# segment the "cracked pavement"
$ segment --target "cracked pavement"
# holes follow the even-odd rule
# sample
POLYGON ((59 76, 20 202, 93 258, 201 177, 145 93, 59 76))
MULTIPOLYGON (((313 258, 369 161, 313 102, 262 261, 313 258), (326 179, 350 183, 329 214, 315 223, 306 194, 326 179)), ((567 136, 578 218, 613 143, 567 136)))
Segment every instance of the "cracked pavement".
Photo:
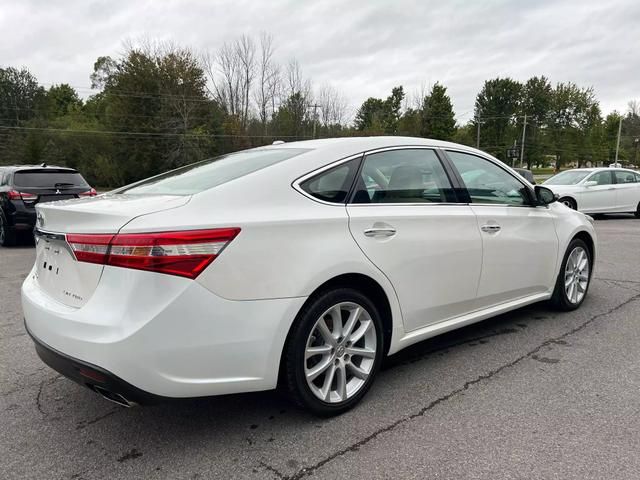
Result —
POLYGON ((354 478, 476 478, 499 479, 534 478, 640 478, 640 404, 637 399, 640 386, 640 220, 621 215, 596 221, 600 253, 588 298, 577 312, 559 314, 540 303, 421 343, 387 359, 373 388, 359 407, 340 417, 324 420, 306 414, 272 392, 183 401, 143 408, 122 409, 55 373, 40 362, 23 327, 18 290, 33 261, 33 248, 0 249, 0 440, 0 478, 92 479, 161 478, 184 479, 231 478, 331 479, 354 478))

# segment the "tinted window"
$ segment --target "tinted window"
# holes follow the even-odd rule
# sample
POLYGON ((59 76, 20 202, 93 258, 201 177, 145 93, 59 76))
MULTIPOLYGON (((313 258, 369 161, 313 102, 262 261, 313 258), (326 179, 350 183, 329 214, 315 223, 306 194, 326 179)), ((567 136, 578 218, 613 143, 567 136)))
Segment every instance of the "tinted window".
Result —
POLYGON ((71 171, 66 171, 47 169, 49 170, 28 170, 14 172, 13 182, 16 187, 37 188, 59 188, 88 187, 87 183, 79 173, 71 171))
POLYGON ((612 176, 610 171, 602 171, 594 174, 587 179, 587 181, 595 181, 599 185, 609 185, 613 183, 612 176))
POLYGON ((308 149, 288 149, 265 149, 249 150, 207 160, 186 166, 142 181, 120 190, 116 193, 187 195, 198 193, 236 179, 259 170, 304 153, 308 149))
POLYGON ((633 172, 621 171, 615 171, 614 174, 615 175, 616 183, 620 184, 629 183, 636 183, 636 176, 633 172))
POLYGON ((427 149, 401 149, 366 155, 361 174, 357 181, 356 192, 352 203, 426 203, 454 201, 452 194, 452 188, 444 169, 434 151, 427 149))
POLYGON ((562 172, 550 178, 543 182, 543 184, 554 185, 573 185, 578 183, 586 177, 591 171, 571 170, 573 171, 568 171, 562 172))
POLYGON ((302 189, 319 200, 336 203, 343 203, 346 199, 352 184, 360 159, 349 161, 321 173, 305 181, 300 185, 302 189))
POLYGON ((474 155, 449 151, 448 154, 461 176, 468 191, 472 203, 519 205, 529 204, 527 188, 511 174, 490 161, 474 155))

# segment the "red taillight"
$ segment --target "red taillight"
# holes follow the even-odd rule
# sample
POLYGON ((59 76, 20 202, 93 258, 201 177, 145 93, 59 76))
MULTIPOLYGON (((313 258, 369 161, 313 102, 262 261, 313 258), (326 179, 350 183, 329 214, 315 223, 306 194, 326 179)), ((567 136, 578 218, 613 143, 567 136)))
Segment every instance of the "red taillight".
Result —
POLYGON ((102 235, 84 235, 68 234, 66 238, 78 261, 151 271, 181 276, 194 279, 215 259, 226 245, 240 233, 240 228, 226 228, 222 229, 134 234, 102 235))
POLYGON ((67 241, 73 251, 77 260, 83 262, 102 264, 106 264, 109 244, 115 235, 109 234, 89 234, 85 235, 69 234, 65 236, 67 241))
POLYGON ((24 201, 33 201, 37 200, 38 196, 35 194, 28 193, 16 191, 15 190, 12 190, 8 191, 8 198, 11 200, 17 200, 21 199, 24 201))
POLYGON ((96 196, 97 194, 96 190, 93 188, 92 187, 89 191, 80 193, 79 196, 96 196))

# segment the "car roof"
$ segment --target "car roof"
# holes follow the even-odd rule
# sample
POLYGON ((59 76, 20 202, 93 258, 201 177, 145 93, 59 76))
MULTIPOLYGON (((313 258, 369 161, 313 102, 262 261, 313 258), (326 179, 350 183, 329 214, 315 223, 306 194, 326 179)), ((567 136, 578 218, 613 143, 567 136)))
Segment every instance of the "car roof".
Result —
POLYGON ((307 150, 302 154, 280 163, 289 165, 296 164, 301 166, 318 167, 328 164, 340 159, 379 149, 395 147, 429 147, 456 150, 472 153, 486 157, 491 157, 488 153, 470 147, 450 142, 424 138, 397 136, 372 136, 370 137, 346 137, 300 141, 257 147, 257 149, 302 149, 307 150))
POLYGON ((398 136, 371 136, 367 137, 343 137, 324 139, 319 139, 280 143, 259 148, 278 148, 333 149, 342 145, 350 150, 356 150, 360 149, 364 151, 387 147, 400 146, 429 146, 443 148, 461 148, 473 150, 473 148, 451 142, 444 141, 425 138, 398 136))

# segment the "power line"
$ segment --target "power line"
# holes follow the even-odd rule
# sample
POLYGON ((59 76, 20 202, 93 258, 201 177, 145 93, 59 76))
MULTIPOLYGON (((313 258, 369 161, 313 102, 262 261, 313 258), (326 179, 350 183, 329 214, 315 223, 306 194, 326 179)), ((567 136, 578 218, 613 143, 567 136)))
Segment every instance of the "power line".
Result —
POLYGON ((244 135, 222 134, 198 134, 162 132, 142 132, 120 131, 92 130, 81 130, 53 128, 30 127, 8 126, 0 126, 0 129, 11 130, 37 131, 48 132, 91 134, 118 135, 143 136, 158 137, 169 136, 174 137, 179 136, 186 137, 207 138, 211 137, 218 138, 313 138, 309 136, 297 135, 244 135))

